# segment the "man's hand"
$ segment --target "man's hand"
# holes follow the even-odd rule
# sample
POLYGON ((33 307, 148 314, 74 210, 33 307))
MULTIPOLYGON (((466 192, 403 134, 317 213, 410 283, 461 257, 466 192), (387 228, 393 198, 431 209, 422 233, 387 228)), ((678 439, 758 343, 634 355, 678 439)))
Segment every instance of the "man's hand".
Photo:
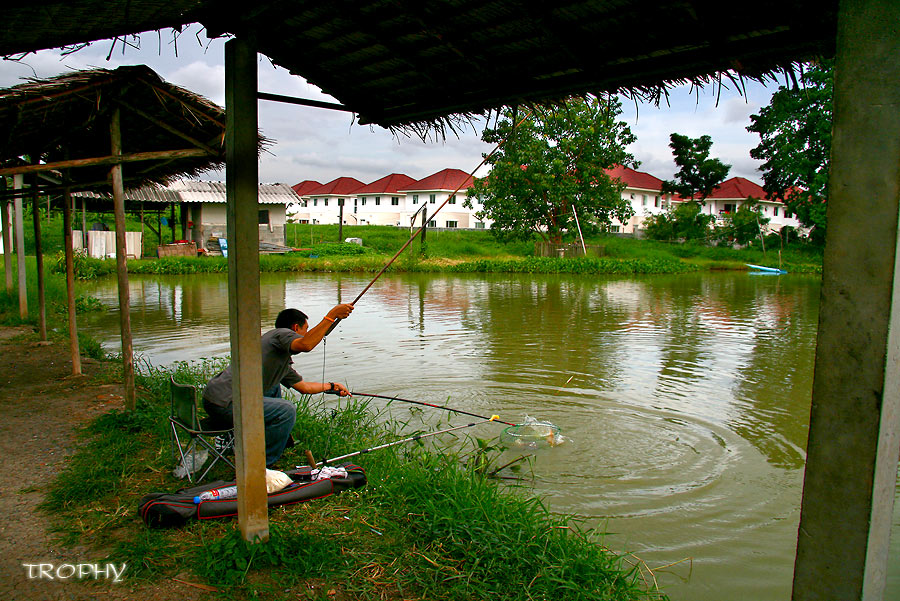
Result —
POLYGON ((352 395, 345 385, 338 382, 334 382, 335 391, 337 391, 341 397, 348 396, 352 396, 352 395))
POLYGON ((332 320, 337 319, 346 319, 354 309, 354 305, 347 303, 343 304, 339 304, 334 307, 327 313, 327 317, 332 320))

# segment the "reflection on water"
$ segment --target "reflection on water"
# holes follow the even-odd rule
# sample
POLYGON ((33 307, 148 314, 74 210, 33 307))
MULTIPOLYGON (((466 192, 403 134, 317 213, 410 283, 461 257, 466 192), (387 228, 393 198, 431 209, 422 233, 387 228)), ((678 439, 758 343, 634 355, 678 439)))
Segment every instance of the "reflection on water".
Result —
MULTIPOLYGON (((355 312, 314 352, 295 359, 297 370, 308 378, 346 381, 356 389, 460 407, 468 411, 520 422, 526 414, 557 424, 570 442, 535 455, 535 489, 554 510, 576 513, 611 533, 605 543, 615 549, 632 551, 653 567, 692 557, 692 572, 686 562, 656 575, 675 600, 736 599, 788 599, 796 540, 817 321, 819 281, 808 277, 751 278, 745 274, 710 274, 632 278, 529 276, 435 276, 414 274, 382 278, 359 303, 355 312)), ((156 365, 229 353, 226 280, 224 276, 133 278, 131 300, 135 349, 156 365)), ((261 274, 262 330, 268 329, 282 307, 296 306, 317 320, 335 303, 352 299, 369 282, 367 277, 321 274, 299 275, 261 274)), ((118 316, 111 312, 90 317, 85 329, 116 349, 118 316)), ((116 286, 110 281, 97 284, 93 294, 114 307, 116 286)), ((407 417, 409 406, 391 406, 397 417, 407 417)), ((485 436, 494 425, 484 425, 478 435, 485 436)))

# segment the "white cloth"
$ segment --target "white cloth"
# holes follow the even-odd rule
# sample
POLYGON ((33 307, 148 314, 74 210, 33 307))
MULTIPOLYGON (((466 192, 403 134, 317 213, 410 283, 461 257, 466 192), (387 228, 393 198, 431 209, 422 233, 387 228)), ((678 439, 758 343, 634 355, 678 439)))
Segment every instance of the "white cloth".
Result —
POLYGON ((271 494, 271 493, 279 491, 283 489, 291 483, 292 483, 292 479, 288 475, 283 472, 274 470, 266 469, 266 481, 267 493, 271 494))
POLYGON ((311 476, 314 481, 317 480, 329 478, 345 478, 349 477, 345 468, 323 466, 323 468, 311 471, 311 476))

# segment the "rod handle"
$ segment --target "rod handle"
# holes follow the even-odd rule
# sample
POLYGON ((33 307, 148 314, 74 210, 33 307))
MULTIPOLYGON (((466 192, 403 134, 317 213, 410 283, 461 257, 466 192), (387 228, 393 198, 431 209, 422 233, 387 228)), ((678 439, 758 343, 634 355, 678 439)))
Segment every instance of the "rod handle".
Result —
POLYGON ((312 468, 312 469, 316 469, 317 465, 317 464, 311 451, 311 450, 306 449, 305 454, 307 460, 308 466, 312 468))

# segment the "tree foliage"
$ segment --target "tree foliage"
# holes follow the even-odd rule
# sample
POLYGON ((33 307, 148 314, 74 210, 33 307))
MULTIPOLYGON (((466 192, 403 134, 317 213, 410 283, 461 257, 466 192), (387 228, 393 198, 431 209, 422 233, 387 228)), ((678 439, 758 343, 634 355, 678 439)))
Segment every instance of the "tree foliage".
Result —
POLYGON ((722 228, 721 237, 732 239, 743 246, 751 241, 759 238, 762 226, 769 224, 770 218, 763 216, 761 208, 757 200, 751 197, 741 204, 734 213, 728 215, 726 223, 722 228))
POLYGON ((652 239, 669 241, 684 240, 705 240, 709 237, 711 224, 715 219, 713 215, 703 213, 701 205, 694 201, 682 202, 667 212, 647 216, 642 224, 647 236, 652 239))
POLYGON ((487 162, 491 167, 490 175, 476 180, 465 203, 470 209, 476 200, 483 204, 476 214, 479 219, 493 219, 492 232, 501 239, 530 239, 536 233, 546 240, 559 242, 564 232, 576 230, 574 215, 576 210, 582 229, 601 227, 616 218, 624 223, 633 213, 630 203, 620 197, 624 185, 608 176, 603 170, 617 164, 637 166, 635 160, 624 148, 635 140, 627 124, 619 120, 622 105, 613 97, 573 98, 553 111, 527 113, 513 109, 504 110, 495 127, 484 129, 482 140, 494 144, 507 141, 487 162))
POLYGON ((718 159, 709 157, 712 144, 711 136, 704 135, 699 138, 692 138, 676 133, 671 133, 669 145, 673 152, 674 160, 679 169, 675 175, 676 180, 667 180, 663 182, 662 189, 663 193, 675 193, 686 199, 692 198, 696 200, 702 205, 715 187, 724 181, 730 170, 731 166, 723 163, 718 159))
POLYGON ((828 196, 828 178, 832 131, 833 62, 827 61, 810 67, 801 77, 802 87, 779 87, 772 97, 769 105, 761 109, 759 114, 751 115, 751 124, 746 130, 759 134, 761 143, 749 152, 751 157, 762 161, 764 187, 770 198, 781 200, 803 225, 812 229, 814 238, 823 240, 826 227, 826 200, 828 196))

